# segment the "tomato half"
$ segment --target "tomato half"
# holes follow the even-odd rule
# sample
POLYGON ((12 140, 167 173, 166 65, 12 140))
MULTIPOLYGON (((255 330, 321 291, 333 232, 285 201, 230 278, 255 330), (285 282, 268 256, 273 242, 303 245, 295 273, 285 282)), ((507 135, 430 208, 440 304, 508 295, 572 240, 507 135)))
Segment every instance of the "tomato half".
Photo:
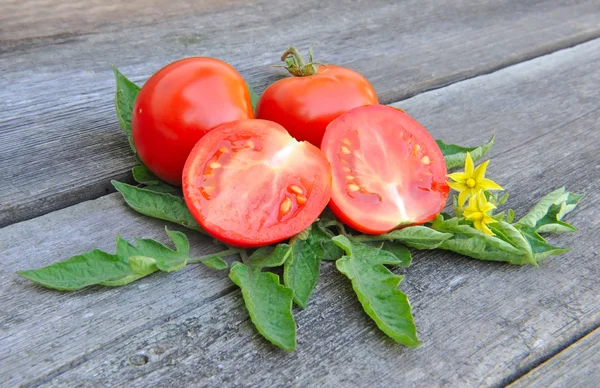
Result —
POLYGON ((331 169, 324 155, 318 148, 307 142, 299 142, 292 138, 283 127, 273 122, 262 120, 242 120, 219 126, 203 137, 191 151, 183 172, 183 193, 188 207, 197 221, 208 233, 225 243, 241 247, 256 247, 284 240, 304 230, 318 217, 329 201, 331 189, 331 169))
POLYGON ((311 75, 288 77, 275 82, 267 88, 261 96, 257 104, 256 113, 257 118, 274 121, 285 127, 292 136, 301 141, 308 141, 319 147, 327 126, 332 121, 349 110, 360 106, 378 104, 377 96, 371 84, 360 74, 350 69, 332 65, 318 67, 317 73, 311 75))
POLYGON ((180 185, 182 172, 187 156, 197 141, 214 127, 227 122, 254 117, 249 92, 244 79, 233 67, 222 61, 213 58, 193 57, 171 63, 154 74, 142 87, 136 99, 132 115, 132 134, 134 144, 143 163, 160 178, 172 184, 180 185))
POLYGON ((353 228, 364 233, 375 234, 384 233, 399 227, 414 224, 421 224, 433 219, 444 208, 449 190, 446 179, 447 170, 443 156, 433 137, 416 121, 404 112, 388 106, 376 105, 353 109, 328 125, 321 148, 332 165, 333 185, 330 207, 336 216, 353 228))

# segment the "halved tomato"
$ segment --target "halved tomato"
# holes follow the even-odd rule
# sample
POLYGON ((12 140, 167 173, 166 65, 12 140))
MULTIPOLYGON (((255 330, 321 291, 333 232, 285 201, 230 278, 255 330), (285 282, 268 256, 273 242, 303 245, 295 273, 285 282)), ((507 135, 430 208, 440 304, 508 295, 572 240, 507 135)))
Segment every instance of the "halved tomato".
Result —
POLYGON ((329 201, 331 189, 331 169, 324 155, 318 148, 307 142, 299 142, 290 136, 282 126, 270 121, 249 119, 224 124, 207 133, 195 146, 187 159, 182 175, 183 191, 187 205, 195 218, 207 232, 225 243, 245 248, 265 245, 284 240, 304 230, 318 217, 329 201))
POLYGON ((449 189, 446 179, 447 170, 443 156, 435 141, 425 128, 403 111, 383 105, 372 105, 353 109, 330 123, 322 141, 321 148, 332 166, 333 184, 330 207, 336 216, 353 228, 363 233, 376 234, 384 233, 399 227, 414 224, 421 224, 433 219, 444 207, 449 189))

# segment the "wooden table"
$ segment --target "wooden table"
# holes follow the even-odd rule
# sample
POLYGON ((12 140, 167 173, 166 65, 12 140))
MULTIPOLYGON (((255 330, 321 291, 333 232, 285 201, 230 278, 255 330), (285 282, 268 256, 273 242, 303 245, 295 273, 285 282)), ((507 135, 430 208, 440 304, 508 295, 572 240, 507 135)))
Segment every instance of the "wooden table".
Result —
MULTIPOLYGON (((0 264, 0 386, 346 386, 598 386, 600 382, 600 196, 600 5, 597 0, 497 1, 312 1, 152 1, 3 0, 0 6, 0 264), (488 174, 512 193, 508 202, 521 215, 546 193, 562 185, 586 197, 569 219, 580 232, 551 237, 552 243, 573 248, 568 253, 548 259, 539 269, 483 262, 440 251, 418 251, 401 287, 410 297, 423 346, 409 350, 384 336, 362 311, 346 279, 329 263, 323 264, 321 280, 306 310, 294 309, 298 327, 298 351, 291 354, 275 349, 255 331, 242 304, 240 292, 223 273, 192 265, 174 274, 156 274, 121 288, 93 288, 66 294, 44 289, 16 276, 15 271, 45 265, 93 248, 114 251, 115 235, 164 239, 164 222, 147 218, 130 210, 109 183, 111 178, 131 182, 130 169, 135 163, 114 114, 112 63, 134 81, 142 83, 161 66, 187 55, 216 56, 234 65, 259 93, 284 73, 270 67, 291 43, 305 49, 312 44, 321 62, 342 64, 363 73, 373 84, 382 102, 404 108, 438 139, 474 146, 497 134, 488 174)), ((189 234, 195 256, 218 249, 209 239, 189 234)))

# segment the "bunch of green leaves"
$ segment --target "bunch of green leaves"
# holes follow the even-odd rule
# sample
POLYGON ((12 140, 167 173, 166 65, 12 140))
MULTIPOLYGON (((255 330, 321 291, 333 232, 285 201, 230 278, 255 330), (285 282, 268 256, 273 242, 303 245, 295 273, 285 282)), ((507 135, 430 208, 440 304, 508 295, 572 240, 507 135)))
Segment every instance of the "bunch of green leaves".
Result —
MULTIPOLYGON (((48 288, 70 291, 93 285, 112 286, 124 285, 157 271, 171 272, 182 269, 186 264, 202 263, 215 270, 229 270, 229 278, 239 287, 251 320, 259 332, 273 344, 287 351, 296 349, 296 325, 293 314, 293 304, 305 309, 318 281, 322 262, 335 262, 335 267, 349 279, 363 309, 381 331, 396 341, 410 347, 420 345, 408 298, 398 287, 403 278, 390 270, 389 266, 405 268, 411 265, 410 249, 445 249, 478 259, 502 261, 514 264, 536 264, 549 256, 566 250, 548 244, 539 233, 574 231, 572 226, 562 221, 563 216, 574 209, 581 197, 559 189, 549 194, 524 217, 513 223, 514 213, 509 210, 507 220, 503 213, 494 227, 495 236, 489 236, 479 231, 463 218, 441 214, 429 225, 407 227, 380 235, 362 235, 349 231, 327 211, 312 225, 286 242, 253 250, 246 250, 225 246, 220 252, 191 259, 187 237, 182 233, 166 229, 175 251, 151 239, 135 239, 136 245, 117 237, 116 254, 94 250, 36 270, 20 271, 19 275, 48 288), (282 277, 273 269, 282 268, 282 277), (225 259, 236 257, 230 265, 225 259)), ((198 233, 206 234, 188 210, 180 189, 161 181, 138 160, 139 164, 131 171, 137 185, 113 181, 114 186, 132 209, 144 215, 175 223, 198 233)), ((140 88, 114 69, 117 85, 115 100, 117 116, 135 154, 135 149, 131 137, 131 111, 140 88)), ((463 147, 438 141, 449 169, 464 164, 467 152, 476 160, 484 156, 493 144, 494 137, 480 147, 463 147)), ((254 106, 258 98, 249 86, 254 106)), ((507 199, 487 197, 499 204, 507 199)))

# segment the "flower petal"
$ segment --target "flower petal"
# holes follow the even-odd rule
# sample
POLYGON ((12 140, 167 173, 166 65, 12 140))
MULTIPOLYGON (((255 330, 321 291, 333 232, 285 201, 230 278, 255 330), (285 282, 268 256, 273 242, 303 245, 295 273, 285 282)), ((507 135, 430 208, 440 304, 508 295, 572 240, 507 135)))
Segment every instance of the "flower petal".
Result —
POLYGON ((466 154, 465 167, 465 171, 464 169, 465 174, 469 176, 470 178, 473 174, 474 166, 473 161, 469 152, 467 152, 466 154))
POLYGON ((487 213, 492 210, 497 208, 496 207, 494 204, 493 204, 489 202, 486 202, 480 205, 479 210, 483 213, 487 213))
MULTIPOLYGON (((465 184, 465 189, 462 190, 464 191, 460 191, 460 193, 458 197, 458 202, 459 206, 463 207, 466 201, 470 196, 470 191, 465 184)), ((469 207, 471 207, 471 201, 469 204, 469 207)), ((474 209, 475 210, 477 210, 475 204, 474 209)))
POLYGON ((474 227, 479 230, 483 230, 484 226, 484 225, 481 220, 475 220, 474 223, 474 227))
POLYGON ((482 229, 481 229, 485 234, 492 235, 493 237, 494 233, 486 226, 488 225, 484 225, 486 224, 482 222, 482 229))
POLYGON ((478 182, 484 179, 485 177, 485 172, 490 161, 489 159, 478 166, 474 171, 472 175, 474 175, 472 177, 478 182))
POLYGON ((450 174, 446 175, 449 176, 447 177, 457 182, 466 182, 466 181, 469 177, 463 172, 458 172, 450 174))
POLYGON ((490 179, 485 178, 477 181, 478 187, 480 187, 485 190, 504 190, 502 187, 490 179))
POLYGON ((465 184, 461 182, 455 182, 451 183, 448 183, 449 187, 450 187, 456 191, 459 192, 463 192, 466 190, 468 190, 468 186, 465 184))

